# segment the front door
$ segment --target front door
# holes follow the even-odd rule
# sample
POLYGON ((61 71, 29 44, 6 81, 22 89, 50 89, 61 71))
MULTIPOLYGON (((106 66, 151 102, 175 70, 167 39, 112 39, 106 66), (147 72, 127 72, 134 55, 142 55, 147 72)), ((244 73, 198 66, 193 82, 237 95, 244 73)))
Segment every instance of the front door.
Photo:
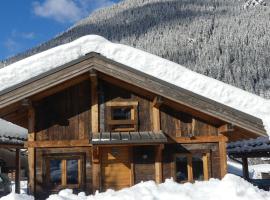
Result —
POLYGON ((130 187, 131 185, 131 176, 130 157, 129 148, 127 147, 104 147, 106 148, 102 148, 101 170, 102 189, 105 191, 105 190, 110 189, 118 190, 126 187, 130 187))

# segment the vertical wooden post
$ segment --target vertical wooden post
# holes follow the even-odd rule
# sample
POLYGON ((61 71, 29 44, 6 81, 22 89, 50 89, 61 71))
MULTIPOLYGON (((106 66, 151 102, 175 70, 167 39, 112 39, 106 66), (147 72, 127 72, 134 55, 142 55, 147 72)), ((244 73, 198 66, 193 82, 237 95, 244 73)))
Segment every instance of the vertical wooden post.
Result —
POLYGON ((155 177, 156 183, 162 183, 163 179, 162 166, 162 152, 164 148, 164 145, 162 144, 156 147, 155 165, 155 177))
POLYGON ((20 194, 20 180, 21 172, 20 168, 21 170, 20 154, 20 149, 16 149, 16 163, 15 167, 16 165, 15 180, 15 193, 20 194))
POLYGON ((93 179, 92 186, 92 192, 95 193, 98 189, 99 191, 101 187, 101 183, 100 175, 101 177, 100 162, 100 151, 99 147, 95 146, 93 146, 92 149, 92 181, 93 179))
POLYGON ((243 178, 247 180, 249 179, 249 174, 248 165, 248 161, 247 157, 242 157, 242 164, 243 178))
POLYGON ((223 178, 226 175, 227 171, 227 158, 226 143, 227 138, 225 136, 221 138, 223 139, 219 141, 219 146, 220 162, 220 175, 221 177, 219 178, 223 178))
POLYGON ((159 108, 161 104, 161 97, 155 97, 152 104, 153 104, 152 107, 152 111, 153 127, 153 131, 155 132, 159 132, 161 128, 160 125, 160 110, 159 108))
MULTIPOLYGON (((98 96, 98 80, 97 75, 95 71, 90 71, 89 76, 90 74, 91 86, 91 130, 92 134, 97 134, 99 131, 99 115, 98 96)), ((100 180, 100 150, 98 147, 94 147, 93 145, 92 152, 92 186, 93 194, 96 190, 100 190, 100 185, 101 187, 100 180)))
POLYGON ((207 154, 203 155, 203 164, 204 178, 205 181, 209 180, 209 162, 208 162, 210 155, 210 153, 205 153, 207 154))
POLYGON ((188 181, 191 182, 193 181, 193 177, 192 162, 192 154, 187 154, 187 167, 188 177, 188 181))
MULTIPOLYGON (((29 190, 29 194, 34 195, 35 195, 35 169, 35 148, 30 147, 29 149, 28 147, 28 158, 29 176, 29 184, 28 182, 29 190)), ((28 141, 35 141, 35 111, 30 101, 30 103, 28 113, 28 132, 29 130, 28 137, 28 141)))
POLYGON ((91 123, 92 133, 98 133, 99 131, 99 116, 98 99, 98 82, 97 75, 95 71, 91 71, 90 73, 91 85, 91 123))
MULTIPOLYGON (((156 96, 153 101, 152 106, 152 111, 153 127, 153 131, 155 132, 159 132, 161 131, 160 120, 160 109, 159 109, 163 101, 162 102, 162 97, 158 96, 156 96)), ((163 178, 162 169, 162 153, 164 146, 163 144, 162 144, 158 146, 157 145, 155 155, 156 153, 155 160, 155 177, 156 183, 162 183, 163 178)))
POLYGON ((133 147, 129 147, 130 164, 130 186, 133 186, 135 182, 134 178, 135 179, 134 164, 133 149, 133 147))

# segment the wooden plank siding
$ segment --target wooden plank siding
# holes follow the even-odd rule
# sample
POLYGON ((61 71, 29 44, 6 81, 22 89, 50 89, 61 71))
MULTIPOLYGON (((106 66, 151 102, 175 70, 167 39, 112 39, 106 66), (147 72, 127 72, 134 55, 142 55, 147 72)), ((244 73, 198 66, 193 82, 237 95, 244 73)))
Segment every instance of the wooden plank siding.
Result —
POLYGON ((51 141, 64 140, 70 140, 89 139, 89 135, 91 126, 91 124, 87 122, 91 121, 90 118, 91 107, 90 106, 91 102, 90 95, 90 81, 83 81, 83 82, 52 95, 42 99, 42 100, 36 102, 36 127, 37 131, 36 136, 36 140, 41 141, 47 140, 51 141))
POLYGON ((202 136, 217 136, 218 134, 218 130, 215 126, 208 123, 204 121, 203 120, 189 114, 172 108, 168 106, 165 105, 160 107, 161 115, 161 128, 165 133, 174 137, 181 137, 202 136))

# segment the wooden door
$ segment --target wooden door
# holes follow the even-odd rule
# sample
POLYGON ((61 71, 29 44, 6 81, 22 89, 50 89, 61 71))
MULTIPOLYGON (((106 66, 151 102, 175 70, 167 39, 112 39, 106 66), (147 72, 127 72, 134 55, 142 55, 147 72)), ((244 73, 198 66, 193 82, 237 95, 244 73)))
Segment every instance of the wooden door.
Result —
POLYGON ((104 192, 105 190, 110 189, 118 190, 126 187, 130 187, 131 185, 131 169, 129 148, 127 147, 107 147, 102 149, 101 171, 102 190, 103 188, 104 192))

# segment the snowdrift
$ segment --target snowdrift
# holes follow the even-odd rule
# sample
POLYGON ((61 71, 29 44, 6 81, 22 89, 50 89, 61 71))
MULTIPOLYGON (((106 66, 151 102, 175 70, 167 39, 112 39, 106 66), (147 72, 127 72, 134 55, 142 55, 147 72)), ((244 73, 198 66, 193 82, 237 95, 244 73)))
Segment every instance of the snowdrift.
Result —
MULTIPOLYGON (((87 196, 83 193, 79 193, 78 195, 73 194, 72 190, 68 189, 60 191, 59 194, 50 195, 50 197, 46 200, 180 200, 178 199, 185 200, 270 200, 270 192, 268 192, 261 190, 239 177, 231 174, 227 174, 222 180, 214 179, 210 179, 209 181, 197 182, 193 184, 189 183, 181 184, 176 183, 172 180, 168 179, 164 183, 157 185, 154 181, 143 182, 132 187, 120 190, 120 191, 107 190, 106 192, 102 193, 97 193, 94 195, 87 196)), ((31 196, 9 194, 7 197, 0 198, 0 200, 33 200, 31 196)))

